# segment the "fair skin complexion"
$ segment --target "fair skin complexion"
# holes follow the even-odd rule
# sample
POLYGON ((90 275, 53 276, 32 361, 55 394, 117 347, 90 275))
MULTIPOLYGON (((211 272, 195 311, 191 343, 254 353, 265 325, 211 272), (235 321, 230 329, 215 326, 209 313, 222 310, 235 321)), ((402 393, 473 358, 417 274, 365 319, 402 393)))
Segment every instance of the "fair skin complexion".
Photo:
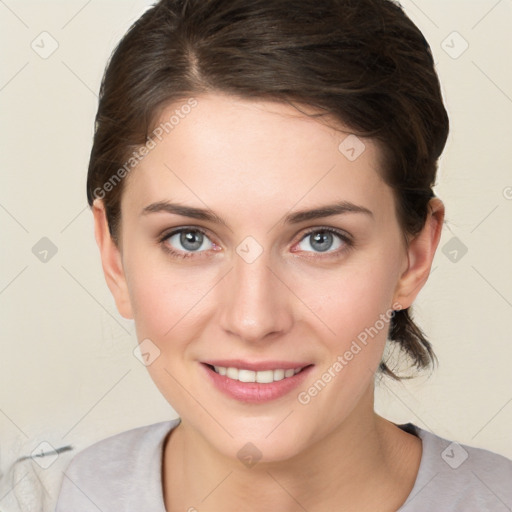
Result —
MULTIPOLYGON (((163 485, 167 511, 263 511, 354 512, 397 511, 413 487, 421 457, 421 441, 379 416, 373 410, 375 374, 382 356, 387 333, 383 327, 307 404, 299 403, 298 393, 307 390, 346 352, 358 335, 397 305, 409 307, 427 280, 441 231, 445 208, 438 198, 431 200, 425 228, 406 245, 396 214, 392 191, 379 174, 380 149, 373 141, 364 139, 365 151, 352 162, 337 148, 350 131, 342 132, 299 112, 289 105, 210 94, 197 97, 198 104, 143 160, 127 178, 121 204, 122 218, 119 247, 110 239, 102 201, 94 201, 95 230, 106 280, 122 316, 134 319, 139 342, 149 338, 161 354, 148 368, 153 381, 182 419, 165 443, 163 485), (245 403, 213 387, 202 362, 215 359, 306 362, 312 366, 300 386, 283 396, 259 403, 245 403), (287 222, 287 215, 345 201, 369 210, 287 222), (214 212, 226 224, 145 208, 164 201, 214 212), (250 263, 237 253, 237 247, 249 236, 263 251, 250 263), (249 442, 261 453, 261 459, 250 468, 243 464, 236 453, 249 442), (200 229, 205 233, 194 250, 171 231, 188 226, 192 242, 200 229), (335 234, 320 246, 314 238, 325 227, 349 236, 353 244, 335 234), (167 253, 166 247, 191 257, 181 258, 167 253)), ((174 104, 161 114, 165 121, 179 105, 174 104)))

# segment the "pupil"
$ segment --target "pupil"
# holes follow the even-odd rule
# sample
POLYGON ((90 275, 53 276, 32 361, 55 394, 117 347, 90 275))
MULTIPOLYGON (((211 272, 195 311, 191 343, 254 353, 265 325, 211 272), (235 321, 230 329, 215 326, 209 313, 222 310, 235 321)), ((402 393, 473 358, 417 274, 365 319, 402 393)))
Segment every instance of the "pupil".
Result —
POLYGON ((322 231, 317 233, 313 238, 312 246, 316 249, 321 252, 328 250, 332 243, 332 239, 333 235, 328 232, 322 231), (315 246, 318 242, 319 245, 315 246))
POLYGON ((198 232, 188 231, 190 232, 182 232, 180 236, 180 242, 186 249, 194 251, 200 248, 202 244, 202 234, 198 232))

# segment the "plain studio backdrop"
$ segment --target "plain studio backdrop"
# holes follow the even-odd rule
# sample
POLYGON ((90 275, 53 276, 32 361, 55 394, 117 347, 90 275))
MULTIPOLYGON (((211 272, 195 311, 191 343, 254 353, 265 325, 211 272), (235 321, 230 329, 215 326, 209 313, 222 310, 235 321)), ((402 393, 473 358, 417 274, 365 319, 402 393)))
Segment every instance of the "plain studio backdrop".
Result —
MULTIPOLYGON (((0 178, 1 271, 0 276, 0 468, 4 471, 17 457, 28 455, 45 441, 55 447, 71 444, 79 449, 109 435, 141 425, 166 420, 177 416, 152 383, 145 367, 132 353, 137 344, 133 323, 120 317, 104 280, 85 193, 86 174, 102 73, 110 53, 127 29, 151 3, 146 1, 102 0, 31 1, 7 0, 0 2, 0 36, 2 56, 0 74, 1 137, 0 178)), ((512 309, 512 82, 511 53, 512 0, 402 0, 406 12, 421 29, 432 47, 451 121, 451 134, 440 164, 436 194, 445 201, 447 218, 430 278, 414 305, 414 316, 433 344, 440 363, 434 375, 397 384, 385 378, 377 387, 377 411, 394 422, 413 422, 444 437, 512 456, 512 342, 511 331, 512 309)))

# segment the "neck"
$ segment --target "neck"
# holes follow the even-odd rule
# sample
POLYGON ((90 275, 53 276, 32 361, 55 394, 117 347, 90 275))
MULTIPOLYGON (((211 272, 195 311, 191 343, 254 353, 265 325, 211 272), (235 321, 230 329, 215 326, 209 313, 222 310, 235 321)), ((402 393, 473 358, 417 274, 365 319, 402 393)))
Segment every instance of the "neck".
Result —
POLYGON ((373 386, 353 412, 338 428, 306 450, 286 460, 258 463, 250 468, 245 467, 240 462, 222 455, 194 430, 185 423, 180 424, 172 433, 165 448, 164 459, 164 495, 168 512, 188 510, 213 511, 220 510, 231 511, 247 509, 248 503, 252 512, 275 510, 287 512, 306 510, 311 512, 335 510, 350 512, 397 510, 408 496, 414 484, 421 456, 421 441, 375 414, 373 410, 373 386))

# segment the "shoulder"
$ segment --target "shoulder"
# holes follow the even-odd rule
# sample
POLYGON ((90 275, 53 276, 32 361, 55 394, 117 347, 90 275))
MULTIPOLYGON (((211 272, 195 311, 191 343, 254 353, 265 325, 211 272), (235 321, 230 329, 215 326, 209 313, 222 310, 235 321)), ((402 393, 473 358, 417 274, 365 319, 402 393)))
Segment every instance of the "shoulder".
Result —
POLYGON ((178 419, 135 428, 109 437, 99 441, 86 448, 74 456, 64 473, 57 505, 56 512, 67 512, 72 509, 84 512, 91 510, 132 510, 135 504, 134 499, 143 508, 152 500, 158 499, 161 495, 161 468, 163 443, 168 433, 180 423, 178 419))
POLYGON ((512 460, 487 450, 457 443, 443 438, 413 425, 409 425, 410 431, 422 438, 423 452, 421 462, 415 485, 409 497, 400 512, 419 512, 435 510, 442 510, 448 512, 491 511, 495 512, 512 510, 512 460))
POLYGON ((144 454, 149 454, 146 450, 150 448, 154 449, 163 441, 165 436, 173 426, 173 420, 149 425, 143 426, 119 433, 101 440, 80 451, 71 461, 66 471, 66 475, 89 475, 93 478, 97 477, 98 473, 111 473, 115 471, 125 471, 127 462, 135 462, 144 454))

